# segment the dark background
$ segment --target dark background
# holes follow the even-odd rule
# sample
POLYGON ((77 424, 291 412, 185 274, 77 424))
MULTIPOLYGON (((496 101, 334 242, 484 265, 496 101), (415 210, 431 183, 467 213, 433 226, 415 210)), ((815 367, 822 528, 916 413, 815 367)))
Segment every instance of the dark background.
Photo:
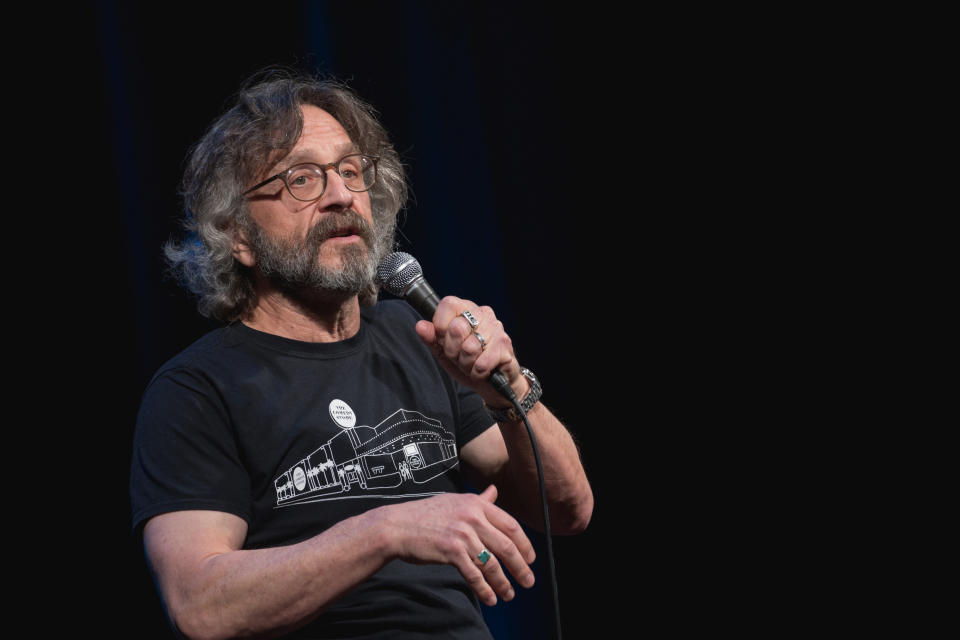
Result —
MULTIPOLYGON (((643 44, 643 35, 657 32, 657 21, 601 6, 560 10, 556 5, 461 2, 282 3, 241 10, 235 5, 150 5, 100 2, 71 16, 65 41, 56 44, 66 62, 61 95, 39 95, 59 128, 70 133, 77 182, 66 230, 77 275, 61 287, 60 305, 81 310, 71 326, 84 327, 82 350, 70 371, 80 398, 69 412, 92 426, 70 431, 71 446, 86 462, 85 488, 66 501, 76 512, 68 560, 81 565, 69 572, 81 625, 103 629, 103 637, 165 638, 165 623, 138 545, 129 532, 127 479, 132 431, 141 393, 155 368, 214 326, 196 313, 193 301, 164 275, 160 246, 176 229, 181 206, 177 190, 186 154, 249 74, 277 65, 335 75, 376 107, 407 167, 413 196, 400 221, 400 248, 417 256, 435 290, 491 305, 508 328, 521 362, 540 375, 546 402, 576 435, 597 498, 593 521, 585 534, 554 539, 564 636, 579 639, 624 619, 654 615, 673 587, 663 584, 650 593, 649 574, 666 552, 649 541, 653 504, 671 482, 642 469, 656 452, 636 444, 645 437, 644 406, 675 373, 641 374, 651 353, 669 340, 650 327, 651 302, 667 274, 684 265, 650 261, 647 250, 667 255, 668 236, 640 232, 647 222, 679 206, 667 170, 677 160, 655 144, 673 126, 662 119, 688 108, 662 92, 665 51, 643 44)), ((538 547, 537 588, 485 612, 497 638, 548 638, 552 626, 544 539, 531 533, 538 547)))
MULTIPOLYGON (((862 204, 895 190, 889 166, 858 183, 870 161, 886 163, 884 130, 903 116, 892 111, 890 73, 913 74, 898 24, 872 30, 859 9, 682 5, 636 9, 605 3, 410 2, 238 4, 178 3, 129 5, 106 1, 58 7, 18 5, 6 15, 13 49, 5 59, 8 170, 5 189, 7 320, 11 351, 28 354, 9 367, 8 407, 28 416, 7 422, 8 456, 14 470, 6 527, 9 561, 27 566, 14 589, 37 609, 28 618, 35 636, 52 636, 55 626, 107 638, 163 638, 165 623, 140 551, 130 534, 127 486, 132 430, 142 391, 156 367, 212 327, 163 272, 160 247, 175 229, 181 205, 176 191, 186 154, 247 76, 272 64, 336 74, 376 106, 407 166, 414 197, 401 219, 401 248, 417 256, 435 289, 492 305, 508 327, 520 359, 543 379, 546 402, 576 434, 597 500, 587 532, 555 541, 565 638, 585 638, 601 633, 686 637, 722 630, 761 637, 826 626, 823 615, 850 609, 861 540, 843 528, 857 496, 835 490, 835 473, 861 452, 843 444, 843 429, 873 398, 837 414, 831 402, 845 398, 857 374, 848 342, 875 322, 850 315, 862 286, 875 286, 874 259, 860 260, 865 221, 891 203, 862 204)), ((544 567, 538 562, 538 589, 487 611, 498 638, 549 638, 550 618, 544 567)), ((872 618, 884 622, 896 609, 886 607, 872 618)), ((899 251, 899 239, 877 247, 899 251)))

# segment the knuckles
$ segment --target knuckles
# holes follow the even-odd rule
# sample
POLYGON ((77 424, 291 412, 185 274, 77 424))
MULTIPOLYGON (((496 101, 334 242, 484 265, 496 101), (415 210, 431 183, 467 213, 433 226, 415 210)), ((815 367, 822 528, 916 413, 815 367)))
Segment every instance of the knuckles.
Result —
POLYGON ((462 341, 471 333, 469 329, 469 325, 464 319, 461 323, 455 319, 448 326, 446 330, 446 334, 457 341, 462 341))
POLYGON ((510 537, 519 532, 521 529, 518 522, 515 519, 511 518, 502 523, 500 527, 501 530, 510 537))

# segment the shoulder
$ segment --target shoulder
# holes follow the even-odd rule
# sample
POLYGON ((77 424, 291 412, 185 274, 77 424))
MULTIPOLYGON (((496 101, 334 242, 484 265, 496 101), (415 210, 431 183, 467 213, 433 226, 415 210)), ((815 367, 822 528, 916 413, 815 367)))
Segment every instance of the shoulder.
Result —
POLYGON ((243 352, 243 339, 235 327, 229 325, 209 331, 162 364, 155 372, 147 384, 147 391, 160 380, 174 378, 190 378, 199 379, 211 376, 216 377, 225 369, 236 368, 230 362, 232 353, 235 359, 243 352))

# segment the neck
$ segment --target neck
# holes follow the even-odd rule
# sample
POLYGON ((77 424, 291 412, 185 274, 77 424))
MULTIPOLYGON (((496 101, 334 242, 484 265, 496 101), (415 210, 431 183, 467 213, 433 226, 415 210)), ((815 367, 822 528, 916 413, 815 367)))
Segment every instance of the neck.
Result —
POLYGON ((242 321, 248 326, 257 330, 287 338, 307 342, 337 342, 356 336, 360 326, 360 309, 358 296, 354 294, 345 294, 338 292, 307 292, 294 294, 283 292, 269 286, 260 286, 257 307, 242 321))

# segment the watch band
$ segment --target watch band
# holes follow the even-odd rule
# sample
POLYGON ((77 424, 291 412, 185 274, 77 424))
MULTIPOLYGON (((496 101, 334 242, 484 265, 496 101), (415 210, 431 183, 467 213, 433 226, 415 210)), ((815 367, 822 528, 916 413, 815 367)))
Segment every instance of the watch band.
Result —
MULTIPOLYGON (((529 381, 530 385, 529 391, 524 398, 520 401, 520 405, 525 415, 540 399, 542 395, 542 388, 537 378, 529 369, 521 367, 520 371, 525 378, 529 381)), ((515 422, 521 420, 522 417, 513 406, 503 409, 493 408, 488 406, 487 411, 494 417, 497 422, 515 422)))

